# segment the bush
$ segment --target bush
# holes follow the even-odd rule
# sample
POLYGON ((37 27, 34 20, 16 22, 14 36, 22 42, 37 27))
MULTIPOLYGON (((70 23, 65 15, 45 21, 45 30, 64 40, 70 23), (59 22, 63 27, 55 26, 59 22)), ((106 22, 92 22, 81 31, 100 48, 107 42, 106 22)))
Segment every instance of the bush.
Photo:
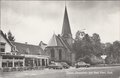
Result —
POLYGON ((80 59, 79 61, 85 61, 83 62, 88 63, 92 65, 100 64, 104 63, 104 60, 101 58, 94 55, 88 55, 90 56, 85 56, 85 57, 80 59))

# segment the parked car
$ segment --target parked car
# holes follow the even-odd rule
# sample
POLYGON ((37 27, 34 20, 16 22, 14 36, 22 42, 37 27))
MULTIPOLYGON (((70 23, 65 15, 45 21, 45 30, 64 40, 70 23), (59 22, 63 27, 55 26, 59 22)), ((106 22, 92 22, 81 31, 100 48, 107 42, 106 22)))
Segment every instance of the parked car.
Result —
POLYGON ((79 62, 75 64, 76 69, 77 68, 82 67, 90 67, 90 64, 86 63, 82 61, 83 62, 79 62))
POLYGON ((61 62, 61 65, 64 67, 62 68, 68 69, 70 66, 65 62, 61 62))
POLYGON ((52 64, 48 65, 48 68, 51 69, 63 69, 63 66, 59 63, 50 63, 52 64))

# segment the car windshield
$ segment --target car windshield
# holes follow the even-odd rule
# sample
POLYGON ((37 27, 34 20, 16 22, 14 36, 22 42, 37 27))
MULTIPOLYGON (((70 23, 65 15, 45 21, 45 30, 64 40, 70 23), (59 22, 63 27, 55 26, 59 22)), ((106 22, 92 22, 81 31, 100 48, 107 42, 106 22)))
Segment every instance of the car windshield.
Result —
POLYGON ((78 62, 78 64, 87 64, 84 62, 78 62))

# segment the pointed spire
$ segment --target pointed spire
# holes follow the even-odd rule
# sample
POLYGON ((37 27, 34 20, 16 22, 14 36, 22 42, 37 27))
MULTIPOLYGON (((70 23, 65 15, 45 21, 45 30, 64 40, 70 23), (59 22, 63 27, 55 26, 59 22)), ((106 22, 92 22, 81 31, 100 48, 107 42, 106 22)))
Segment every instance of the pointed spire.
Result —
POLYGON ((66 0, 65 1, 65 8, 66 6, 66 0))
POLYGON ((65 6, 65 10, 63 23, 62 31, 61 35, 64 36, 68 35, 66 36, 72 36, 70 27, 68 15, 67 10, 66 4, 65 6))

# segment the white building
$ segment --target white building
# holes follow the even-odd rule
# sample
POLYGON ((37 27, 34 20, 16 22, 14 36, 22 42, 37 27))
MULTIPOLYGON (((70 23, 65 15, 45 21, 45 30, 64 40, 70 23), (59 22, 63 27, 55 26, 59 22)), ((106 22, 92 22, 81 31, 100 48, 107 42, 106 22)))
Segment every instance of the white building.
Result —
POLYGON ((8 68, 24 67, 28 67, 26 66, 30 67, 31 65, 31 67, 46 66, 49 64, 49 57, 45 55, 42 55, 45 53, 43 53, 44 51, 40 48, 39 44, 38 46, 34 45, 24 44, 25 43, 10 42, 2 31, 0 29, 0 69, 3 69, 7 67, 8 68))

